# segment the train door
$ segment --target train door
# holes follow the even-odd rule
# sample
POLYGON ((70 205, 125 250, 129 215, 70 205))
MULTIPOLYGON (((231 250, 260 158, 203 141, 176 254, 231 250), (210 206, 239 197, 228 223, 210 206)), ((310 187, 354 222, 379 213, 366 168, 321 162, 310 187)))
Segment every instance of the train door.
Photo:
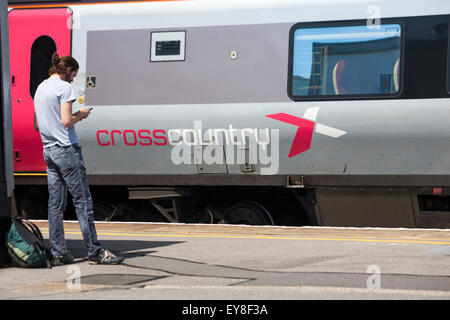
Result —
POLYGON ((41 172, 47 170, 42 154, 42 144, 39 133, 34 130, 34 110, 33 97, 38 85, 47 78, 53 52, 57 51, 60 56, 70 54, 71 44, 71 10, 66 8, 59 8, 55 9, 14 9, 9 12, 9 30, 10 52, 12 114, 13 132, 14 172, 41 172))

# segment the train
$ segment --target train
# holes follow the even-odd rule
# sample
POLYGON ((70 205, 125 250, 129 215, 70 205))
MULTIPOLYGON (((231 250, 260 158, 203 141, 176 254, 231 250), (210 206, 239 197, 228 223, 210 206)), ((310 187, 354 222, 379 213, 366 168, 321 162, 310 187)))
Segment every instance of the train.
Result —
POLYGON ((18 212, 31 217, 45 217, 47 196, 45 165, 39 133, 33 127, 33 98, 37 85, 47 77, 52 53, 73 56, 81 66, 72 85, 77 96, 72 108, 93 107, 90 117, 76 125, 94 200, 96 219, 110 221, 163 221, 193 223, 224 223, 257 225, 436 228, 450 228, 450 87, 449 40, 450 2, 443 0, 420 1, 374 0, 347 1, 303 0, 200 0, 194 1, 82 2, 43 2, 11 1, 8 14, 9 24, 15 194, 18 212))

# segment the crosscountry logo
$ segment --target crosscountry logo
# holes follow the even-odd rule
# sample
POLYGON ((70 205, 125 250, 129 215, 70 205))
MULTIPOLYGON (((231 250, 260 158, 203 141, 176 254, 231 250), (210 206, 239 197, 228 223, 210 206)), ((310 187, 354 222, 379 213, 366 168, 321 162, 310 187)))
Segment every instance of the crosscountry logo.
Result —
POLYGON ((329 136, 334 138, 338 138, 347 132, 315 122, 319 111, 319 106, 314 108, 308 108, 305 112, 303 118, 284 113, 279 113, 265 116, 267 117, 293 125, 298 127, 296 134, 289 153, 289 157, 293 157, 310 149, 314 128, 317 133, 329 136))

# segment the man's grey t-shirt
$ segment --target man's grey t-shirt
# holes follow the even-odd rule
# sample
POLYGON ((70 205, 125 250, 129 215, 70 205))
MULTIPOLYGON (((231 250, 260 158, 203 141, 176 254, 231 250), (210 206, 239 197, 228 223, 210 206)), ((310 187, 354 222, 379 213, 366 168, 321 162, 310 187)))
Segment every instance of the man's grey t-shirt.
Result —
POLYGON ((34 100, 35 111, 40 133, 44 148, 54 146, 54 145, 67 146, 78 142, 74 126, 67 128, 64 127, 61 120, 61 103, 77 100, 71 84, 58 78, 50 78, 43 81, 38 87, 35 93, 34 100))

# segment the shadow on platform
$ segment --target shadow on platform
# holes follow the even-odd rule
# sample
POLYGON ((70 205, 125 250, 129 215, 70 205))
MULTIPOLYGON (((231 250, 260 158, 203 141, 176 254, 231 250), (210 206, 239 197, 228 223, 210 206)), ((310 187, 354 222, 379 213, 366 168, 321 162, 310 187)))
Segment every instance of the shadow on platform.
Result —
MULTIPOLYGON (((138 257, 157 252, 156 248, 179 244, 185 242, 181 241, 155 241, 133 240, 100 240, 101 245, 115 254, 122 256, 126 259, 131 258, 138 257)), ((66 239, 66 244, 68 249, 75 259, 85 258, 81 260, 87 259, 87 250, 83 240, 66 239)), ((48 239, 46 241, 47 248, 49 246, 48 239)))

